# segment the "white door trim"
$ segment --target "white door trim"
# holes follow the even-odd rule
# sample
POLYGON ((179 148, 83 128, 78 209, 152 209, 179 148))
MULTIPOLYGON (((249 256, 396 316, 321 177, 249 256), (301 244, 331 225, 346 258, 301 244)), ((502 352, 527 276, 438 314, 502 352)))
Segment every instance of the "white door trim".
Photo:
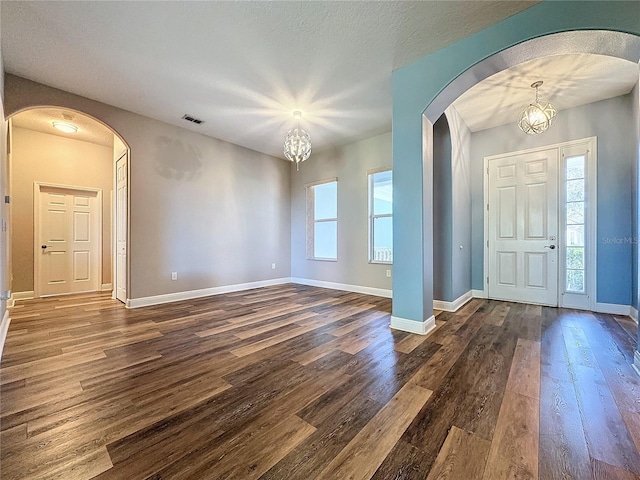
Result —
POLYGON ((117 235, 117 224, 118 220, 117 203, 117 163, 124 157, 126 157, 126 180, 127 184, 126 227, 126 251, 125 286, 127 300, 125 304, 127 303, 130 297, 130 251, 129 247, 130 243, 130 199, 131 195, 130 174, 130 151, 128 148, 118 155, 113 164, 113 182, 111 212, 112 210, 111 227, 112 259, 112 299, 117 299, 118 281, 116 277, 118 272, 117 265, 117 244, 118 240, 117 235))
MULTIPOLYGON (((585 165, 587 174, 586 179, 586 195, 585 202, 586 208, 585 217, 585 238, 587 247, 585 252, 586 292, 588 299, 586 308, 591 311, 599 311, 596 295, 597 271, 597 159, 597 137, 590 137, 584 139, 568 142, 560 146, 560 158, 562 162, 563 172, 559 179, 559 188, 565 185, 566 181, 564 173, 566 169, 565 161, 567 156, 572 156, 570 149, 582 146, 586 148, 585 165)), ((584 306, 572 305, 570 301, 565 302, 572 294, 563 295, 564 285, 559 283, 559 306, 567 308, 584 308, 584 306)), ((566 205, 563 197, 560 195, 560 218, 564 225, 566 221, 566 205)), ((566 229, 562 229, 559 236, 559 246, 562 252, 566 249, 566 229)), ((563 261, 559 266, 559 275, 565 276, 566 265, 563 261)), ((564 194, 564 188, 558 192, 564 194)))
POLYGON ((34 298, 40 298, 40 261, 41 257, 40 252, 41 247, 39 243, 40 235, 40 195, 42 187, 54 188, 85 192, 95 193, 97 197, 99 206, 98 211, 99 234, 98 239, 100 245, 98 257, 98 289, 100 289, 102 282, 102 241, 103 235, 102 212, 103 207, 102 202, 102 190, 89 187, 75 186, 34 181, 34 242, 33 246, 34 250, 34 298))
MULTIPOLYGON (((557 148, 559 152, 559 159, 564 169, 564 158, 562 154, 563 148, 571 147, 586 144, 590 145, 589 151, 590 155, 587 156, 587 189, 593 194, 590 198, 587 215, 590 226, 585 236, 590 245, 585 261, 589 272, 587 291, 589 298, 589 307, 590 311, 596 311, 597 277, 597 137, 593 136, 581 139, 558 143, 527 149, 487 156, 483 158, 483 206, 484 226, 483 249, 484 254, 483 267, 483 289, 475 292, 482 293, 483 298, 488 298, 488 288, 487 277, 489 270, 489 255, 487 243, 489 236, 489 217, 487 213, 487 207, 489 199, 489 182, 488 169, 489 161, 496 159, 548 150, 557 148)), ((561 168, 558 168, 558 188, 559 208, 564 209, 563 195, 564 187, 563 181, 564 175, 560 175, 561 168)), ((562 306, 562 292, 564 285, 559 277, 558 286, 558 304, 562 306)), ((564 259, 563 264, 558 266, 558 276, 564 268, 564 259)), ((562 244, 560 250, 564 251, 566 245, 562 244)), ((559 237, 564 243, 564 234, 559 237)))

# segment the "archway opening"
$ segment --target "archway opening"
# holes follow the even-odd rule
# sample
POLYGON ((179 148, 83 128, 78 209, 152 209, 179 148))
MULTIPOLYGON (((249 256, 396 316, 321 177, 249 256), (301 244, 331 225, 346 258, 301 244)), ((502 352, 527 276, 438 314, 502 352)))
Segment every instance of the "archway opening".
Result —
POLYGON ((9 222, 11 289, 11 303, 16 300, 85 292, 100 292, 125 302, 128 282, 128 168, 129 148, 126 142, 109 126, 94 117, 72 109, 53 106, 40 106, 15 112, 9 119, 9 194, 11 205, 9 222))
MULTIPOLYGON (((434 99, 423 112, 423 169, 428 170, 433 169, 434 137, 433 130, 436 120, 466 92, 486 80, 531 61, 563 55, 567 56, 596 55, 631 62, 636 67, 635 92, 630 99, 637 120, 640 107, 637 94, 638 84, 637 66, 640 59, 640 37, 625 33, 610 31, 571 31, 541 37, 524 42, 497 53, 477 63, 449 83, 434 99)), ((635 131, 629 162, 633 162, 633 186, 629 189, 632 194, 626 199, 629 212, 631 223, 631 245, 638 232, 637 210, 638 182, 637 183, 640 142, 637 124, 630 129, 631 134, 635 131)), ((638 254, 635 248, 628 259, 632 262, 630 311, 637 312, 639 298, 638 291, 638 254)), ((424 175, 425 181, 423 185, 423 196, 428 197, 434 188, 429 175, 424 175)), ((432 284, 433 279, 429 268, 425 270, 425 285, 432 284)), ((476 275, 484 283, 486 271, 481 270, 483 275, 476 275)), ((433 224, 425 226, 425 232, 433 231, 433 224)), ((473 291, 483 290, 483 286, 474 285, 473 291)), ((597 188, 602 197, 603 189, 597 188)), ((484 203, 480 203, 480 208, 485 209, 484 203)), ((599 299, 598 304, 607 303, 599 299)), ((515 116, 512 123, 515 128, 515 116)), ((608 193, 614 193, 610 187, 608 193)), ((514 135, 521 134, 515 130, 514 135)), ((426 242, 430 240, 427 233, 426 242)), ((602 298, 600 290, 597 295, 602 298)))

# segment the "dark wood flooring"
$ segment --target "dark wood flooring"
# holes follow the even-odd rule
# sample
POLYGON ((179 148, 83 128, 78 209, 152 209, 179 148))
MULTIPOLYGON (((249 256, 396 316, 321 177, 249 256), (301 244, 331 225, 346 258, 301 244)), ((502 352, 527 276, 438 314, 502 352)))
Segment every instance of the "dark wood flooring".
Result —
POLYGON ((14 309, 0 371, 0 476, 2 480, 21 479, 328 479, 626 479, 640 478, 640 380, 631 368, 636 325, 627 318, 527 305, 474 299, 456 313, 439 313, 436 331, 425 337, 389 329, 390 299, 290 284, 129 311, 106 295, 81 295, 18 302, 14 309))

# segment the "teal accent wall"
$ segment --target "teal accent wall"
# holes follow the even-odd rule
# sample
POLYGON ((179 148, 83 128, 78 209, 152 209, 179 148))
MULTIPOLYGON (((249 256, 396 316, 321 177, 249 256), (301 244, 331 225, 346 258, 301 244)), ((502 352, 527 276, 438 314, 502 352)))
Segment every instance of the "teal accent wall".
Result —
POLYGON ((519 43, 549 34, 575 30, 611 30, 640 35, 640 2, 573 2, 556 1, 541 3, 523 12, 398 70, 393 73, 393 134, 394 192, 394 237, 393 316, 422 322, 432 315, 433 289, 432 241, 433 227, 432 218, 429 214, 433 207, 433 183, 431 162, 423 166, 422 153, 422 112, 447 85, 462 73, 480 61, 519 43))

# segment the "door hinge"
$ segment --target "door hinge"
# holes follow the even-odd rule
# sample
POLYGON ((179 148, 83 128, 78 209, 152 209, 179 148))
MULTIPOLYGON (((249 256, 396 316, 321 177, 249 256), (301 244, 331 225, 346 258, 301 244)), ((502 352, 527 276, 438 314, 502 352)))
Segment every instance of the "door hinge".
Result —
POLYGON ((489 240, 487 240, 486 243, 487 249, 489 246, 489 240))
POLYGON ((487 205, 486 208, 487 206, 487 211, 489 211, 489 204, 487 204, 487 205))
POLYGON ((5 202, 6 204, 10 204, 10 197, 11 196, 7 195, 5 197, 5 202))
POLYGON ((489 167, 487 167, 486 172, 488 176, 489 173, 489 167))
POLYGON ((486 280, 488 285, 489 283, 489 278, 488 275, 486 280))

